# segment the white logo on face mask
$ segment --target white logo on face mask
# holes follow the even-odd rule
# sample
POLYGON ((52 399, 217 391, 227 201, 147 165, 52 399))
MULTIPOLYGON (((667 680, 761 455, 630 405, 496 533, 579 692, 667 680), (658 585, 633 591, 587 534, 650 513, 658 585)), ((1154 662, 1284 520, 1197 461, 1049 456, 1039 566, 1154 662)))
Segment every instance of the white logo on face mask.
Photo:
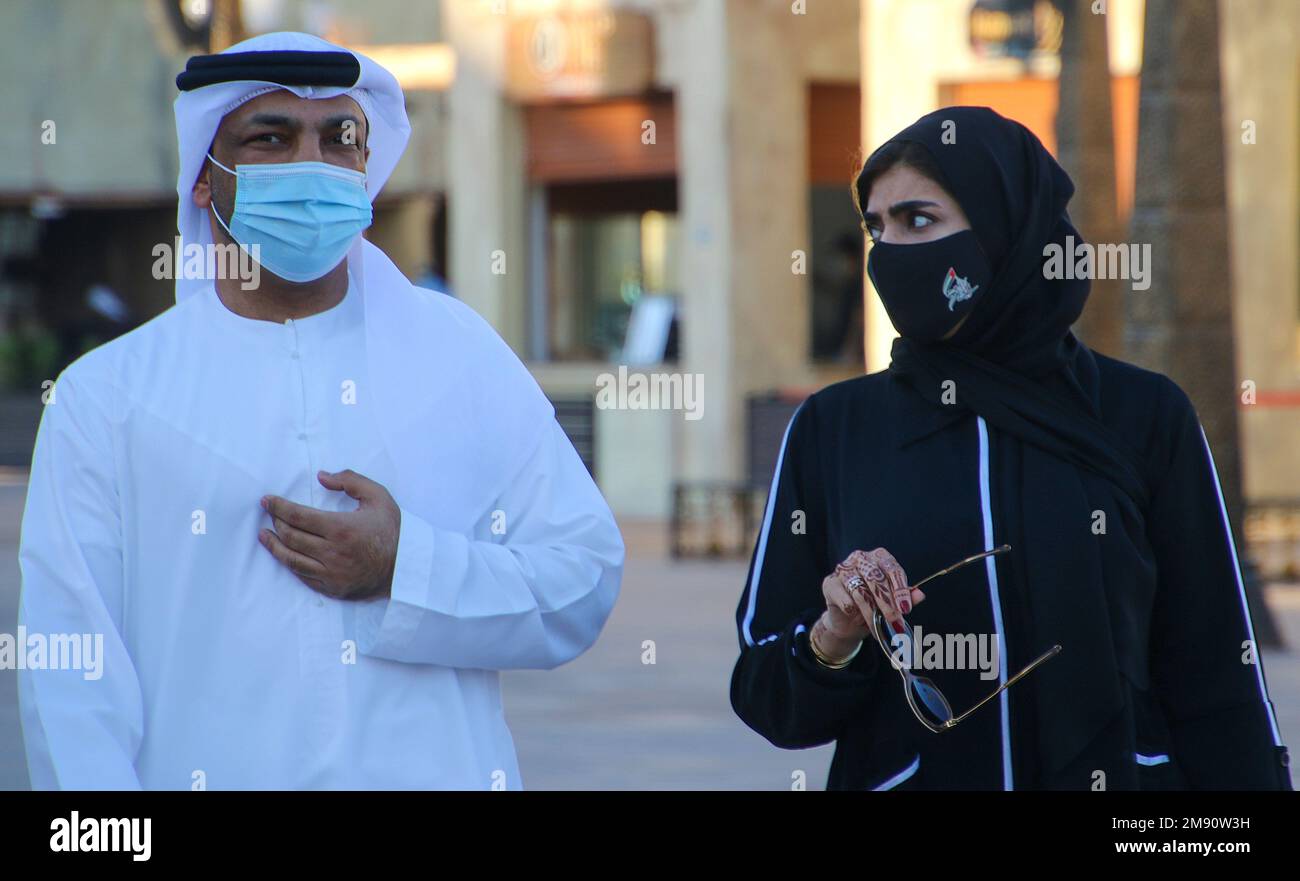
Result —
POLYGON ((956 302, 967 300, 971 298, 979 286, 977 285, 972 286, 967 279, 957 276, 955 269, 950 267, 944 281, 942 291, 944 295, 948 300, 948 308, 952 312, 956 302))

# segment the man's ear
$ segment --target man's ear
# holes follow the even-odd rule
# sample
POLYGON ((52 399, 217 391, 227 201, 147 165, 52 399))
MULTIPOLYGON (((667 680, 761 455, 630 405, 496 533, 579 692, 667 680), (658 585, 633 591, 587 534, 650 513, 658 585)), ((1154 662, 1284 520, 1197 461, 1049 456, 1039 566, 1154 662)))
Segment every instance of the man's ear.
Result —
POLYGON ((206 211, 212 203, 210 180, 211 169, 206 159, 202 173, 196 181, 192 189, 192 200, 196 207, 206 211))

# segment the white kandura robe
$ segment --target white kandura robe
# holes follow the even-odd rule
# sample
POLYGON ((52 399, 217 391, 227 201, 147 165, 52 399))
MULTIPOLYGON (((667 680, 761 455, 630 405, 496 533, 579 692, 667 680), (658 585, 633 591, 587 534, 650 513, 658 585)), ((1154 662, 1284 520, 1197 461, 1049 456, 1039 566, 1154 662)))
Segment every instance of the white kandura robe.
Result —
MULTIPOLYGON (((102 679, 88 680, 82 671, 20 670, 21 713, 33 788, 187 789, 200 779, 207 788, 523 788, 511 736, 503 716, 497 669, 553 667, 574 658, 594 642, 616 599, 624 546, 609 509, 558 423, 539 427, 533 451, 510 481, 485 474, 485 481, 507 488, 468 531, 436 527, 403 506, 392 599, 353 602, 328 599, 308 588, 257 541, 258 528, 274 526, 258 501, 266 493, 327 510, 354 510, 356 501, 320 485, 314 473, 350 468, 381 483, 400 501, 402 482, 378 435, 365 354, 364 311, 355 282, 341 303, 324 312, 282 324, 245 318, 227 309, 211 288, 79 359, 60 375, 37 436, 20 544, 23 585, 19 620, 31 633, 103 633, 102 679), (348 640, 356 641, 355 663, 344 663, 348 640)), ((449 411, 443 431, 473 433, 477 427, 449 411)))

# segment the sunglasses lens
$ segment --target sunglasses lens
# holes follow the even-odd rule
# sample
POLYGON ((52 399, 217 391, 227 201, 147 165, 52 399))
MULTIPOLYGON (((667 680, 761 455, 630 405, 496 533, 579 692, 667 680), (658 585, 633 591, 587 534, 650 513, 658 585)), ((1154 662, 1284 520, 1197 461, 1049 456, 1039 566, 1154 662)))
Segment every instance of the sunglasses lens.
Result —
POLYGON ((891 624, 878 612, 874 616, 872 622, 876 637, 896 667, 907 668, 912 664, 912 631, 905 622, 901 625, 902 633, 896 632, 891 624))
POLYGON ((931 681, 924 677, 915 676, 910 679, 909 686, 916 699, 917 705, 924 712, 937 724, 944 724, 951 720, 953 715, 947 701, 931 681))

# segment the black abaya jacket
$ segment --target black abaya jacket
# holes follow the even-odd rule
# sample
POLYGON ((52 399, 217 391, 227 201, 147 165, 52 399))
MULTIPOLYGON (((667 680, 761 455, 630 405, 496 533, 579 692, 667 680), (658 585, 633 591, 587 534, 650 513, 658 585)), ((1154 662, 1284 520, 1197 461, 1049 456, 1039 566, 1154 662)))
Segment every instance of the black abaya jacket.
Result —
MULTIPOLYGON (((849 666, 835 671, 818 663, 808 644, 808 632, 826 608, 820 584, 854 549, 891 551, 913 582, 961 559, 1009 540, 998 517, 997 468, 1011 467, 1000 454, 1000 432, 969 410, 936 408, 887 371, 827 386, 804 402, 789 423, 737 615, 741 652, 730 683, 733 709, 746 724, 777 746, 794 750, 836 742, 827 789, 1291 789, 1288 761, 1268 695, 1213 461, 1191 402, 1176 384, 1161 375, 1096 354, 1103 421, 1146 457, 1154 480, 1145 531, 1159 570, 1152 579, 1127 570, 1106 573, 1106 600, 1118 625, 1111 633, 1065 632, 1050 635, 1064 652, 1112 653, 1123 678, 1124 707, 1111 721, 1086 735, 1087 746, 1062 767, 1044 768, 1040 736, 1051 727, 1035 713, 1042 677, 1035 671, 951 730, 936 735, 921 725, 906 705, 901 677, 870 637, 849 666)), ((924 669, 960 715, 1051 645, 1033 643, 1018 582, 1032 594, 1055 589, 1052 571, 1013 572, 1023 561, 1014 549, 930 582, 907 622, 928 635, 984 635, 998 646, 998 663, 981 669, 924 669)), ((1084 541, 1122 540, 1123 530, 1099 531, 1095 512, 1059 509, 1056 524, 1084 541)), ((1081 481, 1101 479, 1080 471, 1081 481)))

